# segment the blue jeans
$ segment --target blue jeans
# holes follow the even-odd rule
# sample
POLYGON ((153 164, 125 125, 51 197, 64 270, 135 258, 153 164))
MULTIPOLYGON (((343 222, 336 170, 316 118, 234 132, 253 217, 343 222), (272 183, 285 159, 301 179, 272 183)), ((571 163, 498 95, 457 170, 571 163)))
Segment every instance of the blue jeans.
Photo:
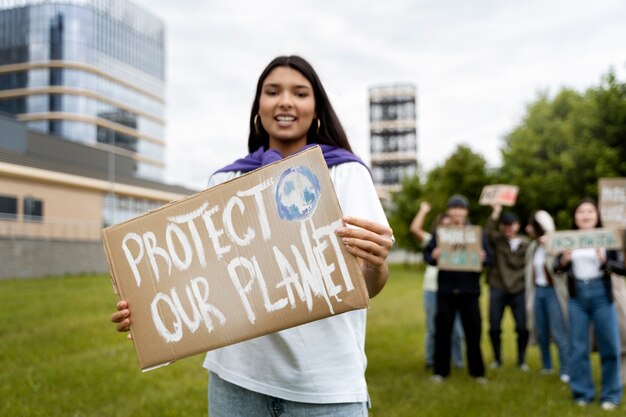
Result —
POLYGON ((515 329, 517 336, 517 365, 521 365, 525 363, 525 355, 528 342, 529 334, 526 324, 525 291, 514 293, 508 293, 501 289, 493 286, 489 290, 489 333, 495 361, 502 365, 501 340, 501 325, 506 305, 510 307, 515 323, 515 329))
POLYGON ((209 417, 321 417, 329 416, 340 417, 368 417, 367 403, 362 403, 314 404, 289 401, 254 392, 223 380, 217 374, 209 372, 209 417))
POLYGON ((592 402, 595 396, 595 391, 590 361, 590 346, 589 329, 590 323, 594 324, 601 361, 601 401, 619 404, 622 396, 622 386, 620 378, 620 355, 619 334, 616 311, 614 305, 610 302, 601 278, 584 282, 580 280, 576 280, 576 296, 569 299, 571 355, 570 384, 574 399, 592 402))
POLYGON ((569 351, 570 347, 569 338, 565 322, 554 287, 543 287, 537 286, 535 295, 534 306, 535 321, 537 340, 541 353, 543 369, 550 370, 553 368, 550 348, 550 336, 555 341, 559 355, 560 375, 569 375, 569 351))
MULTIPOLYGON (((424 290, 424 306, 426 318, 425 351, 425 359, 427 367, 434 365, 435 342, 435 317, 437 305, 437 295, 436 291, 424 290)), ((457 313, 454 323, 451 348, 453 364, 460 369, 464 365, 463 354, 463 330, 459 313, 457 313)))

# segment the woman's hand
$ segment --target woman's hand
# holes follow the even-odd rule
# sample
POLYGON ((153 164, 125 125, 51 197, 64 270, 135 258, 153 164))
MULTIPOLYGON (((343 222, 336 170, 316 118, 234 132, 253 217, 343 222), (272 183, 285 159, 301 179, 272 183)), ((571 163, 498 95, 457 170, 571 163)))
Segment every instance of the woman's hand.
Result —
POLYGON ((607 259, 606 252, 600 248, 596 248, 596 255, 601 265, 605 265, 607 263, 607 259))
POLYGON ((360 218, 345 216, 343 219, 346 225, 356 226, 356 228, 346 227, 341 227, 336 230, 337 235, 341 237, 346 249, 360 260, 362 271, 364 275, 370 296, 373 297, 384 287, 388 276, 388 270, 386 260, 393 245, 392 230, 389 226, 372 221, 360 218))
MULTIPOLYGON (((117 332, 128 332, 130 329, 130 312, 127 301, 123 300, 117 301, 116 308, 118 310, 111 315, 111 321, 116 324, 117 332)), ((131 334, 129 333, 127 338, 132 339, 131 334)))
POLYGON ((566 267, 571 262, 572 258, 572 250, 570 250, 568 249, 563 252, 561 259, 561 265, 562 267, 566 267))

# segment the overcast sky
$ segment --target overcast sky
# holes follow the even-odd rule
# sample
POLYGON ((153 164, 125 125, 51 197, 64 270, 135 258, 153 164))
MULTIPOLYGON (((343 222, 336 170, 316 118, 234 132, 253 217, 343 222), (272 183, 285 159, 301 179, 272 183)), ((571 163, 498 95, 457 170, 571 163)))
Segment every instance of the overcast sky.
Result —
POLYGON ((164 20, 167 40, 166 81, 166 141, 166 181, 197 189, 203 189, 211 172, 246 153, 248 118, 259 73, 276 55, 300 54, 315 67, 347 132, 355 153, 369 162, 368 87, 391 83, 411 83, 417 86, 418 160, 423 173, 445 161, 458 144, 465 144, 483 155, 491 166, 499 166, 503 137, 521 121, 527 107, 542 91, 554 95, 562 87, 582 90, 597 85, 611 67, 623 81, 626 73, 626 0, 313 0, 309 1, 243 0, 133 0, 164 20))

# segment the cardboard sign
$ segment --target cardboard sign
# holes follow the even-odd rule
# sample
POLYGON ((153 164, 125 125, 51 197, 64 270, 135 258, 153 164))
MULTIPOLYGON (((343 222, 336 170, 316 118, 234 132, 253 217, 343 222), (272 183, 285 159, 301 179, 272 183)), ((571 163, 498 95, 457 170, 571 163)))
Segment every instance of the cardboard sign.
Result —
POLYGON ((512 185, 489 185, 484 187, 481 193, 479 200, 479 205, 491 205, 514 206, 517 198, 519 187, 512 185))
POLYGON ((480 226, 472 226, 454 227, 441 227, 437 229, 437 245, 440 250, 440 255, 437 264, 439 269, 443 270, 462 271, 474 271, 479 272, 483 269, 480 254, 482 247, 482 230, 480 226))
POLYGON ((603 225, 610 228, 612 227, 617 228, 626 229, 626 178, 603 178, 599 180, 599 207, 603 225))
POLYGON ((622 240, 620 232, 615 229, 597 228, 599 229, 562 231, 554 232, 546 235, 546 245, 548 252, 554 254, 569 250, 591 248, 622 249, 622 240))
POLYGON ((357 259, 347 252, 334 230, 343 225, 341 210, 320 147, 308 150, 128 221, 102 230, 102 234, 114 288, 129 304, 132 316, 131 331, 142 369, 147 370, 185 357, 348 311, 367 307, 369 302, 367 290, 357 259))

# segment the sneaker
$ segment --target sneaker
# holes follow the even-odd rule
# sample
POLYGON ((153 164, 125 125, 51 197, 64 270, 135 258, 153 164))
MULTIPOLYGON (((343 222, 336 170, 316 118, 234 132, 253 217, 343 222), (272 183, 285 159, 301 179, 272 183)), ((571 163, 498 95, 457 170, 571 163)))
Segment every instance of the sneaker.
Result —
POLYGON ((444 382, 444 377, 440 375, 436 374, 430 377, 430 381, 435 384, 440 384, 444 382))
POLYGON ((616 409, 617 408, 617 404, 610 402, 602 402, 601 404, 601 408, 606 411, 612 411, 616 409))
POLYGON ((560 381, 567 384, 568 383, 570 382, 570 376, 567 374, 562 374, 560 377, 560 381))
POLYGON ((464 368, 464 364, 462 362, 460 363, 456 363, 454 364, 455 368, 459 369, 463 369, 464 368))
POLYGON ((554 373, 553 369, 545 369, 545 368, 540 371, 541 376, 542 375, 550 375, 554 373))
POLYGON ((502 366, 500 362, 496 360, 497 361, 493 361, 490 365, 490 369, 497 369, 501 367, 502 366))
POLYGON ((521 371, 525 372, 529 372, 530 371, 530 367, 525 363, 521 363, 518 367, 521 371))
POLYGON ((477 383, 483 385, 488 383, 488 382, 487 378, 483 377, 476 377, 475 380, 477 383))
POLYGON ((584 400, 581 399, 576 401, 576 405, 579 407, 587 407, 589 404, 590 403, 584 400))

